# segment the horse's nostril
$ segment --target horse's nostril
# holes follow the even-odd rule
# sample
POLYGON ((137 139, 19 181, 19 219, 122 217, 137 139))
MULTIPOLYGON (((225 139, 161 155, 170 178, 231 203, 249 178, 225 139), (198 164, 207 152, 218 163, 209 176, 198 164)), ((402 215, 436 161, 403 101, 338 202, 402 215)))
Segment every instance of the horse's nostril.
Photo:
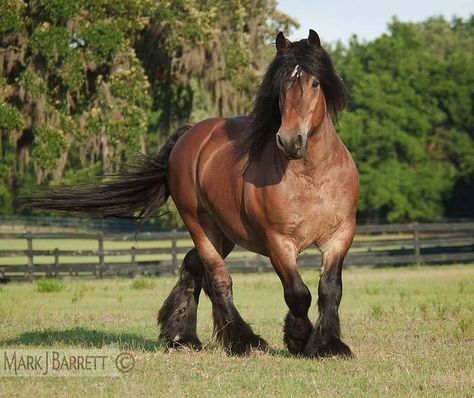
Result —
POLYGON ((297 139, 297 147, 298 149, 302 148, 303 144, 303 136, 302 134, 298 134, 297 139))

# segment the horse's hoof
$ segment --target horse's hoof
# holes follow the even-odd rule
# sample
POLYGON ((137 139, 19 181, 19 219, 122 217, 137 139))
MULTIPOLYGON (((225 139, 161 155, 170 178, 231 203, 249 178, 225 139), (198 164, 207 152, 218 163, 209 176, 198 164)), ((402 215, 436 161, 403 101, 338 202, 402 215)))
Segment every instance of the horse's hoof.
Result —
POLYGON ((290 311, 285 318, 284 331, 284 342, 287 347, 289 352, 294 355, 300 355, 303 351, 308 341, 313 330, 313 327, 309 319, 295 318, 290 311))
POLYGON ((249 341, 243 342, 235 342, 230 345, 227 349, 228 353, 232 355, 246 355, 253 354, 260 355, 266 353, 269 349, 267 342, 263 339, 257 336, 249 341))
POLYGON ((189 338, 185 339, 185 338, 176 339, 169 341, 168 341, 167 345, 169 350, 172 351, 179 351, 183 352, 194 351, 201 351, 202 349, 202 344, 199 339, 196 337, 194 338, 189 338))
POLYGON ((253 344, 249 349, 249 353, 254 354, 260 355, 265 353, 269 351, 269 347, 267 342, 263 339, 262 338, 258 338, 258 342, 257 346, 253 346, 253 344))
POLYGON ((335 356, 343 358, 350 358, 354 356, 351 350, 348 345, 341 341, 340 339, 335 338, 330 341, 324 344, 311 344, 311 342, 308 343, 303 352, 303 356, 314 358, 335 357, 335 356))

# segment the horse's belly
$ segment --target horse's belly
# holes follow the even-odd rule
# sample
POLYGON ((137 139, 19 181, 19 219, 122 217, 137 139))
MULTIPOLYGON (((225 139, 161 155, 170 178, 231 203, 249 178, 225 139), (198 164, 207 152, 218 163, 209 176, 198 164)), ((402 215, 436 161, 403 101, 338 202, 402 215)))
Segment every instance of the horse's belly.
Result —
POLYGON ((233 242, 237 245, 243 248, 252 252, 267 256, 267 252, 266 247, 264 240, 260 237, 252 234, 244 230, 237 230, 233 228, 229 228, 229 224, 225 223, 219 226, 229 240, 233 242))
POLYGON ((246 221, 245 217, 242 217, 242 206, 240 202, 233 194, 234 190, 230 191, 227 195, 222 191, 226 188, 222 187, 218 190, 207 188, 205 201, 207 210, 221 230, 229 240, 241 247, 246 249, 263 255, 267 255, 265 242, 261 234, 258 234, 246 221))

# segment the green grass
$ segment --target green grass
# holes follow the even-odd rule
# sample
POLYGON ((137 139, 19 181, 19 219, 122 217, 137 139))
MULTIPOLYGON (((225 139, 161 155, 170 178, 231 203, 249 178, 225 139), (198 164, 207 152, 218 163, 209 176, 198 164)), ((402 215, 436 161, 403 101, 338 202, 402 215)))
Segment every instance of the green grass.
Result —
POLYGON ((137 290, 149 289, 153 289, 155 285, 154 281, 150 278, 136 278, 138 279, 134 279, 131 285, 131 288, 137 290))
MULTIPOLYGON (((201 396, 269 396, 273 397, 288 396, 472 396, 474 392, 474 265, 461 266, 400 268, 369 270, 347 269, 344 274, 344 293, 340 312, 344 339, 354 351, 356 357, 350 360, 332 359, 318 360, 291 357, 282 343, 282 327, 286 309, 279 280, 275 274, 233 274, 235 301, 243 316, 269 343, 272 349, 268 354, 242 357, 229 357, 212 339, 211 307, 208 298, 202 297, 198 317, 198 332, 206 348, 200 353, 167 352, 159 340, 155 320, 157 310, 175 283, 175 277, 169 276, 151 279, 154 285, 146 289, 131 289, 133 282, 127 279, 95 280, 65 280, 63 291, 47 294, 38 293, 35 283, 5 284, 0 290, 0 347, 46 348, 114 347, 131 352, 136 358, 136 369, 121 378, 5 378, 0 380, 0 396, 201 396)), ((302 275, 313 293, 312 320, 316 317, 315 300, 317 281, 317 271, 305 271, 302 275)))
POLYGON ((42 279, 37 281, 36 284, 36 288, 37 292, 42 293, 53 293, 62 291, 65 287, 65 285, 62 280, 53 279, 45 278, 47 279, 42 279))

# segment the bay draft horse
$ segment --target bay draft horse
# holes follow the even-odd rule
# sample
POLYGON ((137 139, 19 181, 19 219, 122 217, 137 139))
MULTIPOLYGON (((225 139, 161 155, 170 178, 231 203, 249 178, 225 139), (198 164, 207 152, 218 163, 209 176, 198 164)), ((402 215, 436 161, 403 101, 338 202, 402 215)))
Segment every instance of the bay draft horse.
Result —
POLYGON ((160 337, 173 347, 186 346, 200 350, 201 343, 196 333, 197 306, 201 290, 205 291, 212 302, 215 335, 229 353, 242 354, 252 350, 266 350, 268 344, 244 321, 233 302, 232 281, 224 261, 236 244, 269 258, 283 285, 284 297, 289 309, 284 325, 284 341, 292 354, 314 357, 337 355, 345 357, 352 355, 350 348, 341 341, 338 311, 342 293, 342 268, 344 258, 352 242, 356 226, 355 220, 359 189, 358 173, 354 161, 336 132, 333 123, 335 113, 343 109, 347 98, 346 90, 316 32, 310 29, 308 38, 292 43, 280 32, 276 38, 276 54, 263 79, 252 112, 247 116, 232 118, 213 118, 179 128, 166 142, 155 157, 142 156, 139 165, 106 182, 59 188, 29 199, 30 205, 51 210, 60 210, 101 217, 111 216, 145 218, 155 215, 170 194, 196 246, 186 254, 180 269, 179 279, 158 314, 158 322, 161 327, 160 337), (312 296, 299 275, 296 256, 311 245, 316 245, 322 254, 318 292, 319 317, 313 327, 308 315, 312 296))

